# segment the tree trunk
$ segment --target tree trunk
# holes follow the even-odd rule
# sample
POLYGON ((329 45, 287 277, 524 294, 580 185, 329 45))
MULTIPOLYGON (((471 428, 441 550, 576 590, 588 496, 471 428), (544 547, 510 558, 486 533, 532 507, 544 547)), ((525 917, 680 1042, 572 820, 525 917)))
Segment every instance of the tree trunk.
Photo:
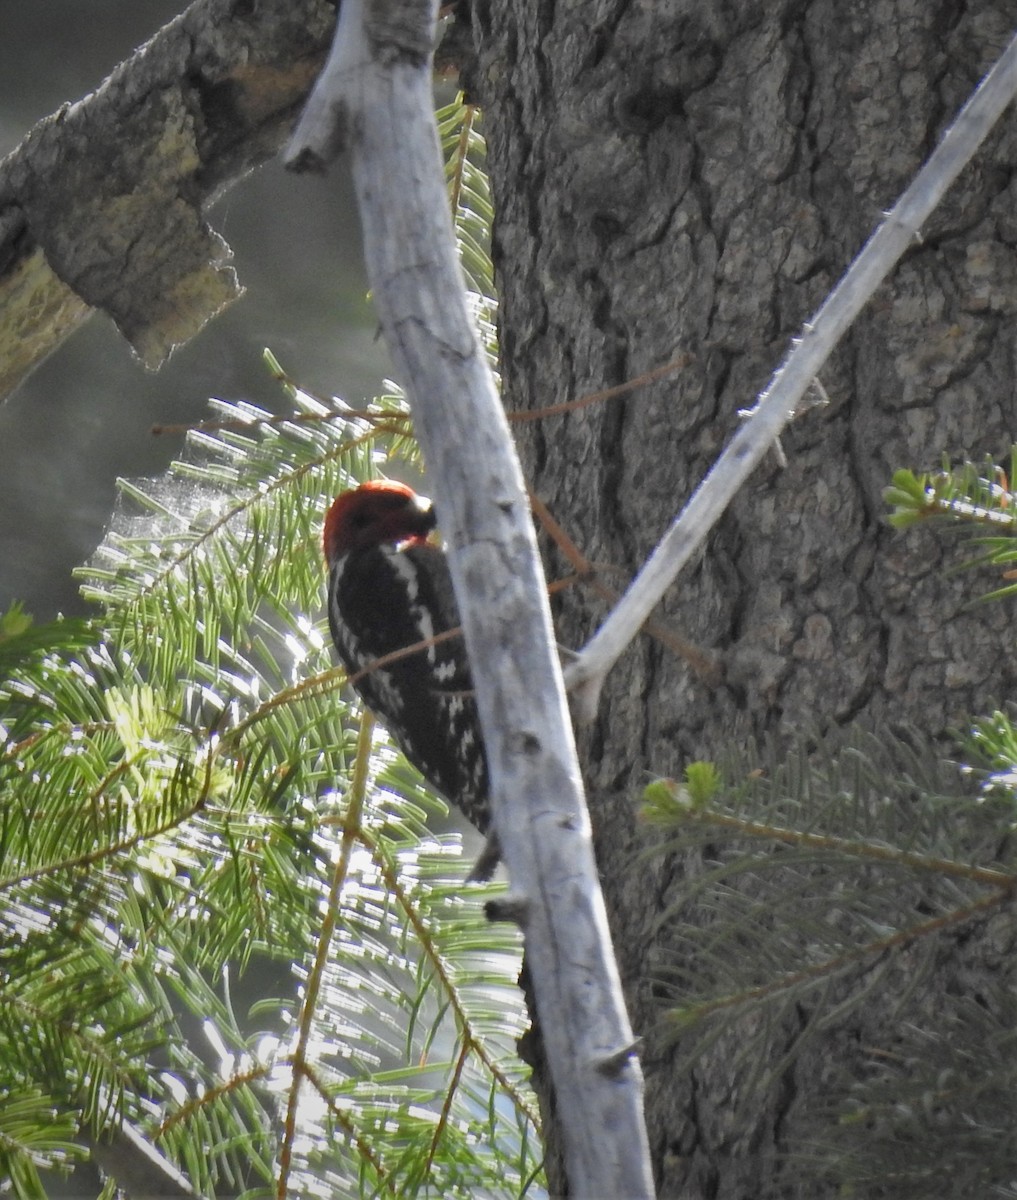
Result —
MULTIPOLYGON (((473 2, 479 60, 472 88, 484 110, 495 201, 505 399, 509 410, 533 409, 622 382, 687 352, 690 365, 626 398, 516 427, 530 484, 590 559, 633 574, 707 469, 801 329, 1012 35, 1013 7, 1005 3, 929 4, 921 0, 795 3, 473 2)), ((662 606, 666 621, 721 662, 725 682, 711 686, 648 638, 633 646, 609 678, 596 723, 580 737, 598 854, 633 1024, 646 1040, 647 1113, 658 1188, 663 1197, 811 1197, 840 1194, 838 1180, 811 1159, 819 1107, 836 1124, 830 1076, 861 1077, 866 1046, 888 1046, 915 1013, 894 1000, 913 965, 904 954, 863 1007, 838 1020, 834 988, 822 1020, 792 1005, 763 1032, 735 1018, 690 1070, 676 1070, 675 1049, 657 1034, 663 1005, 656 970, 674 926, 658 919, 682 894, 683 862, 645 852, 654 839, 634 818, 646 780, 763 740, 779 747, 805 731, 823 735, 859 721, 873 728, 916 726, 934 739, 1011 694, 1015 666, 1000 653, 1008 621, 1000 605, 967 610, 972 581, 943 575, 956 556, 930 533, 894 534, 885 522, 882 492, 896 467, 936 468, 943 454, 998 457, 1010 447, 1015 376, 1013 316, 1017 310, 1017 126, 1002 122, 821 376, 831 403, 796 420, 785 436, 786 468, 770 457, 662 606), (736 1053, 750 1032, 764 1050, 749 1062, 736 1053), (760 1085, 758 1065, 786 1063, 760 1085)), ((558 601, 558 638, 577 647, 593 632, 603 611, 589 595, 572 589, 558 601)), ((985 961, 929 948, 942 993, 969 987, 985 961)))

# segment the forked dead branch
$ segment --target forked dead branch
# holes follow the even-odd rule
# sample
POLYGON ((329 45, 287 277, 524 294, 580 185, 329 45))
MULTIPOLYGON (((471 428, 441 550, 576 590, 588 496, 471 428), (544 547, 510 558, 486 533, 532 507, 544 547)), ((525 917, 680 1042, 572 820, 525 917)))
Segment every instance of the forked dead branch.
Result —
POLYGON ((430 62, 435 13, 428 0, 396 5, 345 0, 333 51, 290 148, 287 161, 296 168, 322 168, 340 149, 349 152, 361 214, 368 270, 383 331, 413 403, 415 427, 427 462, 470 656, 489 763, 494 823, 515 896, 525 900, 525 945, 540 1025, 561 1116, 572 1195, 650 1197, 653 1193, 642 1107, 642 1082, 608 931, 544 581, 522 475, 489 367, 470 320, 451 225, 433 111, 430 62))

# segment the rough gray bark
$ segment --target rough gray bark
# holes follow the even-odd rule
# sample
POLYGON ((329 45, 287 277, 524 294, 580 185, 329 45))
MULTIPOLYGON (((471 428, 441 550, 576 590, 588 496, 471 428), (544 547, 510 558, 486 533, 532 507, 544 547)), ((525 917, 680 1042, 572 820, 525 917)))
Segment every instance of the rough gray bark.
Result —
MULTIPOLYGON (((1012 5, 875 0, 847 7, 830 3, 641 5, 625 0, 574 5, 474 2, 480 60, 472 86, 485 111, 495 202, 507 406, 528 410, 623 381, 687 351, 692 365, 629 400, 522 426, 519 437, 529 481, 590 559, 636 571, 784 354, 788 340, 822 300, 1014 31, 1012 5)), ((596 725, 580 739, 599 860, 634 1025, 646 1038, 648 1123, 661 1196, 814 1197, 827 1194, 807 1166, 814 1113, 827 1096, 833 1064, 848 1077, 865 1069, 859 1046, 892 1044, 900 1013, 885 994, 819 1035, 805 1012, 774 1022, 761 1061, 778 1063, 808 1030, 811 1041, 762 1093, 747 1084, 757 1064, 736 1057, 747 1030, 734 1025, 688 1076, 675 1076, 671 1054, 656 1038, 655 964, 663 947, 656 917, 681 893, 682 869, 670 859, 639 857, 651 840, 633 821, 641 786, 650 774, 678 774, 689 759, 719 757, 726 745, 848 725, 914 724, 937 738, 970 713, 989 710, 1012 693, 1015 666, 1001 654, 1008 614, 998 608, 965 610, 971 582, 943 576, 948 550, 930 536, 897 537, 884 525, 881 492, 895 466, 936 466, 942 452, 1000 455, 1010 443, 1015 374, 1013 319, 1017 309, 1017 136, 1004 120, 821 376, 832 403, 794 425, 784 439, 788 468, 766 460, 695 564, 664 599, 663 612, 684 636, 722 657, 726 683, 712 689, 648 640, 633 648, 608 680, 596 725)), ((558 636, 572 646, 587 640, 601 615, 584 595, 569 592, 560 602, 558 636)), ((935 975, 945 994, 982 968, 945 952, 935 975)))
POLYGON ((95 309, 106 311, 148 367, 154 367, 240 293, 226 243, 204 222, 203 211, 217 195, 279 149, 320 67, 335 19, 335 5, 325 0, 197 1, 119 68, 93 94, 45 119, 0 166, 0 305, 6 314, 0 341, 0 399, 95 309))
POLYGON ((593 720, 605 675, 634 640, 678 574, 700 548, 727 507, 744 486, 768 450, 775 450, 782 468, 788 464, 776 441, 785 425, 815 405, 805 398, 810 390, 820 391, 816 379, 849 327, 908 250, 919 242, 926 221, 1017 94, 1017 35, 950 125, 932 154, 817 311, 804 324, 778 369, 752 408, 738 411, 744 420, 600 629, 570 665, 566 675, 576 719, 593 720))

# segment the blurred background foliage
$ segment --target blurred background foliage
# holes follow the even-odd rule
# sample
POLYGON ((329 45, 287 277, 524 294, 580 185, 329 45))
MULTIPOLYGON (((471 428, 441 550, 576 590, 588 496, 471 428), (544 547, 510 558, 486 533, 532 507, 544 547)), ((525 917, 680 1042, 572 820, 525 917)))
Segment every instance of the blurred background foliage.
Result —
MULTIPOLYGON (((210 209, 209 220, 231 246, 245 295, 176 354, 157 375, 144 371, 106 317, 96 316, 68 340, 0 409, 0 613, 17 599, 38 619, 85 610, 70 572, 93 552, 110 520, 116 477, 158 474, 181 452, 181 435, 152 436, 151 426, 200 420, 210 395, 229 400, 248 399, 274 411, 283 411, 284 398, 262 367, 262 349, 270 345, 313 391, 340 395, 355 405, 378 393, 390 367, 367 297, 354 199, 341 163, 325 178, 293 177, 273 161, 241 182, 210 209)), ((37 4, 21 4, 0 2, 0 155, 12 150, 36 121, 96 88, 112 69, 186 6, 183 0, 44 0, 37 4)))

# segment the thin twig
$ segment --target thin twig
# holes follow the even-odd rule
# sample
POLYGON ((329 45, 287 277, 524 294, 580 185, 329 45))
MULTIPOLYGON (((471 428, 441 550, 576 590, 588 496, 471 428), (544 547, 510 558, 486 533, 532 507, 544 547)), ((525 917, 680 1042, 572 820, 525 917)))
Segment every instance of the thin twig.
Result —
POLYGON ((339 1127, 343 1130, 358 1153, 375 1170, 379 1181, 371 1195, 376 1196, 380 1187, 384 1187, 386 1194, 396 1197, 397 1191, 389 1170, 379 1157, 376 1145, 359 1131, 349 1109, 338 1103, 335 1095, 331 1093, 313 1067, 305 1062, 302 1068, 304 1075, 328 1107, 331 1115, 339 1127))
POLYGON ((311 1027, 336 925, 341 897, 348 875, 353 852, 359 838, 364 799, 366 793, 374 720, 366 709, 362 716, 339 855, 334 872, 322 925, 318 938, 316 958, 307 981, 299 1023, 298 1041, 292 1057, 292 1075, 279 1158, 279 1175, 276 1192, 277 1200, 285 1200, 296 1132, 296 1119, 300 1088, 303 1077, 311 1027))
POLYGON ((472 1049, 471 1038, 464 1034, 453 1072, 448 1085, 438 1120, 436 1124, 427 1155, 425 1170, 429 1174, 446 1128, 456 1092, 459 1086, 462 1073, 472 1049))
MULTIPOLYGON (((150 431, 153 436, 198 432, 216 432, 224 430, 245 430, 262 426, 279 426, 291 423, 317 424, 338 420, 364 420, 375 426, 376 432, 405 433, 411 421, 410 413, 380 412, 370 409, 332 409, 333 401, 296 384, 288 376, 280 374, 277 378, 289 387, 311 397, 329 410, 319 413, 263 414, 186 423, 153 425, 150 431)), ((667 363, 617 385, 536 410, 507 413, 509 423, 529 422, 569 412, 627 395, 639 388, 684 368, 692 361, 692 356, 685 354, 667 363)))
POLYGON ((913 852, 882 844, 808 832, 744 819, 736 815, 709 809, 690 808, 682 812, 682 820, 722 827, 750 837, 783 842, 787 844, 841 853, 852 857, 867 858, 990 886, 1008 891, 1017 887, 1017 875, 993 868, 974 866, 953 860, 913 852))
POLYGON ((1013 894, 1013 885, 1008 889, 995 892, 971 904, 859 946, 851 948, 833 957, 788 974, 770 982, 698 1004, 672 1010, 670 1020, 682 1028, 713 1013, 766 999, 803 983, 819 979, 867 958, 901 947, 922 938, 977 918, 1006 902, 1013 894))
POLYGON ((688 354, 683 354, 667 363, 617 385, 591 393, 587 393, 577 398, 531 411, 517 411, 507 414, 509 421, 515 423, 532 421, 581 409, 604 401, 622 397, 639 388, 683 369, 693 361, 692 356, 688 354))
MULTIPOLYGON (((599 575, 601 569, 586 558, 553 516, 547 506, 532 490, 528 489, 531 505, 542 526, 576 572, 577 579, 610 604, 617 603, 621 593, 603 582, 599 575)), ((659 620, 649 618, 643 626, 643 631, 657 640, 687 664, 699 677, 712 686, 718 686, 722 680, 723 674, 720 664, 659 620)))

